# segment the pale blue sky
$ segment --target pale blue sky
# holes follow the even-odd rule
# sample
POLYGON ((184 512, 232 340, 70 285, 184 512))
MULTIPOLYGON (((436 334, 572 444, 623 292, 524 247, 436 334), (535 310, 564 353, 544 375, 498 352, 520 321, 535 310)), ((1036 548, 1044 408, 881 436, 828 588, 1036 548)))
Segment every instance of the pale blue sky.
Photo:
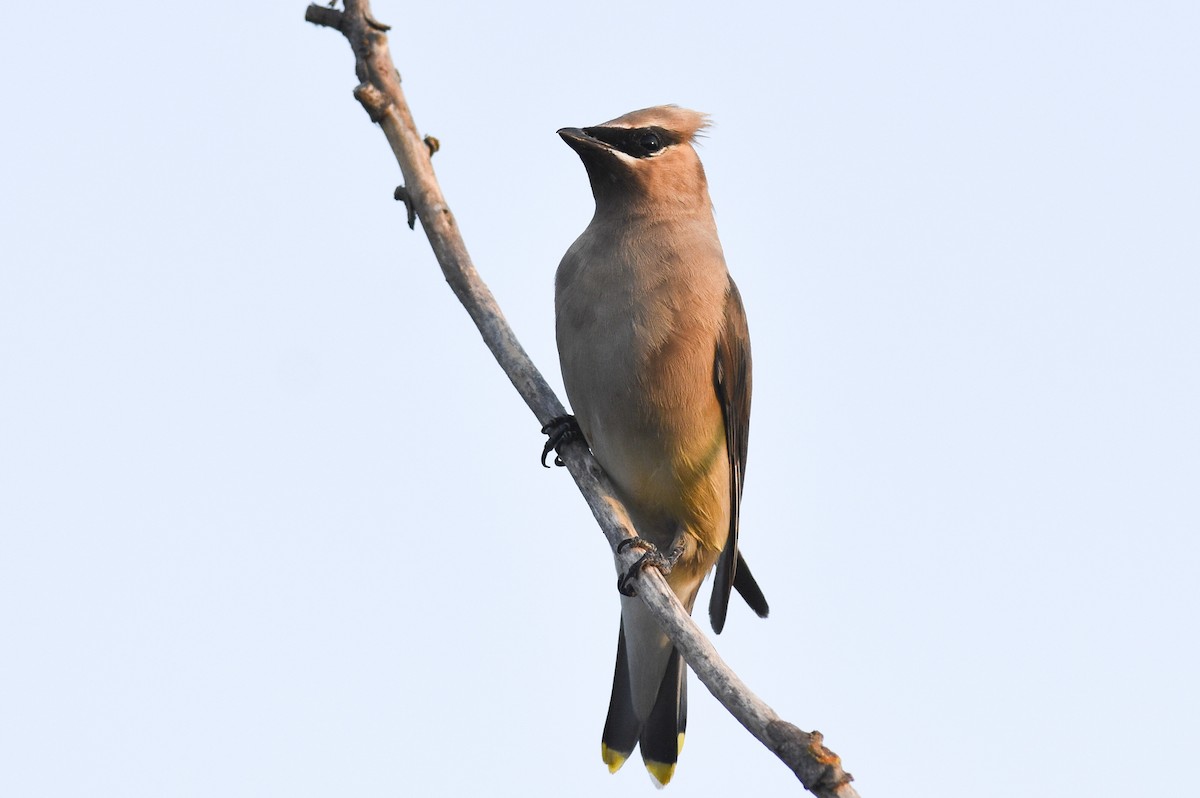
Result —
MULTIPOLYGON (((710 3, 499 4, 378 2, 418 125, 444 144, 434 163, 476 262, 532 356, 557 388, 551 275, 592 210, 584 171, 553 131, 668 101, 711 112, 715 123, 702 148, 726 253, 749 312, 757 371, 742 538, 773 608, 766 622, 736 605, 718 645, 725 658, 789 721, 824 732, 866 797, 1185 794, 1199 741, 1200 477, 1200 8, 1194 3, 710 3)), ((352 56, 339 34, 303 23, 304 2, 11 6, 0 34, 5 118, 0 185, 0 794, 7 796, 649 796, 650 780, 635 764, 610 777, 598 756, 619 620, 611 559, 568 475, 537 466, 542 436, 445 285, 422 234, 409 232, 391 193, 400 177, 384 140, 355 101, 352 56)), ((670 792, 676 796, 798 794, 794 779, 693 681, 688 743, 670 792)))

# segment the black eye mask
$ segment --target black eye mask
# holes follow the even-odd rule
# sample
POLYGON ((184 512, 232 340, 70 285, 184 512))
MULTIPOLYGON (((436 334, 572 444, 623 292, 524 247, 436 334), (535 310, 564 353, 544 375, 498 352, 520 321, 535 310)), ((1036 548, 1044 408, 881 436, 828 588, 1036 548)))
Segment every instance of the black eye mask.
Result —
POLYGON ((639 128, 594 127, 583 129, 584 133, 632 157, 639 158, 647 158, 673 145, 681 143, 682 139, 675 133, 659 126, 639 128))

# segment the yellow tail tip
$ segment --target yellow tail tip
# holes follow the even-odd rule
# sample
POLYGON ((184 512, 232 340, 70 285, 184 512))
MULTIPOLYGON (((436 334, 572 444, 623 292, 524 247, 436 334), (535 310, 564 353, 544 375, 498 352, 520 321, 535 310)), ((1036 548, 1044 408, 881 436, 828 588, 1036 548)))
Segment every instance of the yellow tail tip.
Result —
POLYGON ((670 781, 675 771, 676 763, 663 763, 646 760, 645 765, 650 774, 660 787, 665 787, 670 781))
MULTIPOLYGON (((645 766, 659 787, 665 787, 671 780, 675 771, 676 763, 663 763, 650 760, 645 760, 645 766)), ((685 734, 680 732, 677 739, 677 754, 681 752, 684 744, 685 734)))
POLYGON ((606 744, 602 743, 602 759, 607 766, 610 773, 616 773, 623 765, 628 757, 616 751, 608 748, 606 744))

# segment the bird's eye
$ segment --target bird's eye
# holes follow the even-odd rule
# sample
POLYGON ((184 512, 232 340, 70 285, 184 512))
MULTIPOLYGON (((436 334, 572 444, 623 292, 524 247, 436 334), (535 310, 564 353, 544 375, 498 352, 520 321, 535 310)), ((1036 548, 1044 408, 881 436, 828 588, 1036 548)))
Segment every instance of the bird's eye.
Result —
POLYGON ((649 153, 657 152, 663 148, 662 142, 657 134, 653 132, 645 132, 639 137, 638 142, 642 149, 649 153))

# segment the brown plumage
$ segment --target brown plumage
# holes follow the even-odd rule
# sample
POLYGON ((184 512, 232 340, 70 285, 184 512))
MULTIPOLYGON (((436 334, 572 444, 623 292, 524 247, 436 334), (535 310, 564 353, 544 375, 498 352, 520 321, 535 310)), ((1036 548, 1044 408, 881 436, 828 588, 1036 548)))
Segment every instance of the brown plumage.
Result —
MULTIPOLYGON (((559 134, 579 155, 588 172, 597 207, 592 222, 564 256, 556 276, 556 329, 564 381, 575 416, 598 461, 612 478, 639 535, 666 553, 679 546, 683 553, 666 580, 690 612, 705 574, 718 565, 710 613, 715 630, 723 628, 730 590, 735 587, 761 616, 768 607, 737 551, 738 511, 746 457, 751 387, 750 341, 740 295, 728 274, 714 221, 705 175, 691 141, 706 124, 705 116, 673 105, 639 110, 592 128, 559 130, 559 134)), ((686 668, 638 598, 623 598, 617 665, 603 748, 604 760, 615 772, 639 743, 650 773, 663 785, 673 774, 686 723, 686 668)))

